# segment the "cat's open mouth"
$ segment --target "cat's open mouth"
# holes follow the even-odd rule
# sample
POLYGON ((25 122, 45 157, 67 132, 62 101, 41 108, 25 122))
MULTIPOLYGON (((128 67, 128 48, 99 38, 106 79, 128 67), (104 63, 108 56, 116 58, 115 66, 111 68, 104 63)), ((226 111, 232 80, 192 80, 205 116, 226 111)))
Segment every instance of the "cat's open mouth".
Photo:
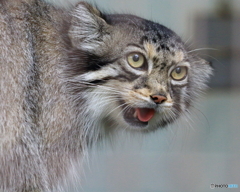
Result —
POLYGON ((144 126, 148 125, 148 123, 153 117, 155 113, 155 110, 151 108, 128 108, 124 113, 123 115, 125 120, 130 124, 134 126, 144 126))

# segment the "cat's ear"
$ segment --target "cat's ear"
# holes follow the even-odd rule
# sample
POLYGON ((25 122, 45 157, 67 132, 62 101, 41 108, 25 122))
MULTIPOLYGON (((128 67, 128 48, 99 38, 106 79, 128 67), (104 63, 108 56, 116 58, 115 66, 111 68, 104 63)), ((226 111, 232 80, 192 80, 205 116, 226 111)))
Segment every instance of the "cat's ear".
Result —
POLYGON ((91 52, 95 51, 103 45, 105 40, 109 38, 110 29, 110 25, 107 24, 103 17, 102 13, 96 8, 85 2, 79 2, 81 3, 77 4, 72 14, 71 27, 70 25, 69 33, 68 33, 73 46, 79 49, 80 49, 91 52))

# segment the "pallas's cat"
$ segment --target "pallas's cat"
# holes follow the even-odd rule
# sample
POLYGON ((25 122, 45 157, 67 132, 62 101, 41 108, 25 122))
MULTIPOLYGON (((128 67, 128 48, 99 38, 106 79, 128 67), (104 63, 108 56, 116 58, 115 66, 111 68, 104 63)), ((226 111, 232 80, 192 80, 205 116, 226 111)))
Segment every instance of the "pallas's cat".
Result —
POLYGON ((179 36, 169 29, 159 24, 133 15, 121 14, 105 14, 89 4, 82 2, 71 8, 67 9, 59 8, 40 0, 0 0, 0 191, 52 191, 59 187, 73 162, 82 157, 85 150, 109 132, 118 129, 124 129, 139 132, 147 132, 161 128, 173 122, 181 115, 187 113, 195 98, 204 90, 206 81, 211 73, 211 68, 208 63, 195 55, 189 54, 179 36))

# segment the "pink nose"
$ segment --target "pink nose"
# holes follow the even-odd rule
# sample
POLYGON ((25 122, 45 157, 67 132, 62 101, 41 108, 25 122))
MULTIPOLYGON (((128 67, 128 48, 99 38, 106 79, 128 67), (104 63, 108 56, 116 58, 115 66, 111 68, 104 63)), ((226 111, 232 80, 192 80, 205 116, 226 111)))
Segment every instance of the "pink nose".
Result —
POLYGON ((156 104, 160 104, 167 100, 168 99, 164 96, 160 95, 153 95, 149 97, 153 98, 152 99, 156 104))

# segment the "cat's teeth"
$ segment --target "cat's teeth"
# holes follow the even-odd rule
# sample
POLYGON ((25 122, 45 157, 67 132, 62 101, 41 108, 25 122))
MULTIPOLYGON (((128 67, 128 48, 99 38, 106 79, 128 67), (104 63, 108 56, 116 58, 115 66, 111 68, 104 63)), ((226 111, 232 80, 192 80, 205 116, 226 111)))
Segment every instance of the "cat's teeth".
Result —
POLYGON ((136 109, 133 115, 134 118, 137 118, 137 111, 136 109))

